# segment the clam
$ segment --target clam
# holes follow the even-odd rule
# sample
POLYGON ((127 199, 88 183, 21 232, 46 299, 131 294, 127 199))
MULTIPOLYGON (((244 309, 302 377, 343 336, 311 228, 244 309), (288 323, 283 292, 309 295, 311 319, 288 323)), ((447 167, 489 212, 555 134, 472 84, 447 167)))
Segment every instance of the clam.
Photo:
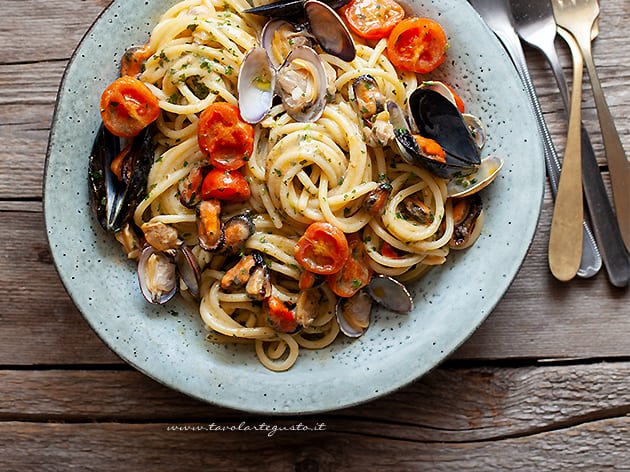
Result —
POLYGON ((482 201, 479 195, 476 193, 464 198, 456 199, 453 203, 453 210, 454 228, 453 235, 449 243, 449 247, 456 249, 464 249, 469 247, 475 242, 479 235, 483 226, 483 206, 482 201))
POLYGON ((277 93, 281 98, 288 114, 298 122, 314 122, 322 115, 326 102, 326 73, 319 55, 311 48, 307 46, 301 46, 292 50, 277 75, 277 93))
POLYGON ((174 296, 177 290, 177 267, 173 258, 169 253, 158 251, 148 244, 143 250, 138 261, 138 274, 139 282, 142 293, 146 300, 153 304, 164 304, 174 296))
POLYGON ((347 62, 351 62, 356 57, 356 49, 349 31, 345 24, 333 8, 322 2, 317 0, 305 0, 304 7, 309 29, 321 47, 324 51, 341 59, 347 62))
POLYGON ((199 289, 201 277, 201 272, 196 258, 190 249, 184 245, 163 251, 158 250, 150 245, 146 245, 142 251, 138 263, 138 278, 141 291, 146 300, 153 304, 164 304, 176 294, 180 278, 195 298, 199 297, 199 289))
POLYGON ((90 190, 90 199, 100 225, 107 231, 118 232, 131 217, 137 205, 141 202, 145 195, 147 178, 153 159, 154 148, 152 127, 146 128, 126 146, 124 141, 112 134, 101 123, 89 159, 89 170, 88 175, 90 190), (118 177, 112 168, 112 162, 117 169, 118 177))
POLYGON ((197 258, 189 247, 184 245, 182 245, 172 252, 179 276, 193 297, 199 298, 200 294, 201 272, 197 258))
POLYGON ((493 155, 482 159, 480 165, 474 173, 466 175, 453 175, 447 183, 447 192, 449 197, 462 197, 470 195, 479 191, 487 186, 495 179, 503 165, 504 160, 498 156, 493 155))
POLYGON ((240 73, 238 79, 239 109, 241 116, 245 122, 254 124, 260 122, 268 113, 272 105, 275 93, 276 73, 271 64, 266 50, 256 46, 249 51, 243 61, 240 73))
POLYGON ((410 294, 404 285, 391 277, 379 274, 372 277, 367 287, 367 290, 372 299, 388 310, 398 313, 408 313, 413 310, 413 300, 410 294))
POLYGON ((307 31, 288 21, 280 19, 274 19, 267 22, 263 28, 261 35, 261 45, 266 51, 273 67, 277 69, 281 67, 289 53, 294 47, 303 46, 313 46, 311 38, 307 31))
POLYGON ((359 337, 366 331, 370 323, 370 317, 372 305, 372 299, 369 294, 362 290, 358 292, 350 298, 340 298, 337 303, 336 308, 336 317, 341 331, 348 337, 359 337))

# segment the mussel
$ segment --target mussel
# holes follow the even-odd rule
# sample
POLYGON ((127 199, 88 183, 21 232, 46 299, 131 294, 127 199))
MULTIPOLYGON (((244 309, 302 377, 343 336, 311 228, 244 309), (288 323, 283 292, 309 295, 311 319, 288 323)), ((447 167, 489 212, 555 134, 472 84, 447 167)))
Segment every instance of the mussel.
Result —
POLYGON ((153 140, 153 126, 147 127, 125 147, 121 139, 114 135, 101 124, 96 137, 89 159, 89 167, 90 199, 100 225, 108 232, 119 232, 125 223, 129 221, 136 207, 142 200, 146 193, 146 186, 148 173, 153 162, 154 149, 153 140), (112 162, 120 174, 120 179, 112 169, 112 162))
POLYGON ((476 193, 464 198, 455 199, 453 203, 453 212, 454 228, 453 235, 449 243, 449 247, 456 249, 464 249, 469 247, 476 241, 480 234, 484 219, 482 199, 479 195, 476 193))
POLYGON ((480 164, 480 149, 477 145, 461 113, 451 101, 440 93, 428 88, 420 88, 414 90, 409 99, 409 108, 413 122, 418 131, 417 135, 412 133, 401 108, 395 102, 388 102, 388 110, 390 114, 390 120, 395 130, 396 141, 403 157, 415 164, 423 165, 440 177, 448 178, 456 173, 464 175, 473 172, 480 164))
MULTIPOLYGON (((273 2, 248 9, 243 11, 243 13, 247 13, 254 14, 271 18, 281 18, 296 19, 305 16, 305 0, 278 0, 280 1, 273 2)), ((326 4, 330 5, 333 9, 337 9, 348 3, 349 0, 323 0, 326 4)))
POLYGON ((271 295, 272 289, 270 271, 261 253, 254 251, 253 253, 242 256, 240 260, 225 273, 220 282, 222 290, 229 291, 244 287, 248 296, 255 300, 262 301, 271 295))

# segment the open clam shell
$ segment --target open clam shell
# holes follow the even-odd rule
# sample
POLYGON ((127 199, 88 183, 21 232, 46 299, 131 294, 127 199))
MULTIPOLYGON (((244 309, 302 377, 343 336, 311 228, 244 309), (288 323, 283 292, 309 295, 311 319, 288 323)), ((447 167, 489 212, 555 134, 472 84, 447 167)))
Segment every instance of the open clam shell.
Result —
POLYGON ((253 124, 260 122, 268 113, 271 108, 275 92, 276 76, 276 72, 271 63, 266 50, 260 47, 255 47, 248 52, 243 61, 238 79, 239 109, 241 116, 244 121, 253 124))
POLYGON ((471 195, 481 190, 494 181, 502 167, 504 162, 503 158, 493 155, 482 159, 480 165, 475 172, 467 175, 455 175, 448 180, 447 185, 447 192, 448 196, 457 198, 471 195))
POLYGON ((304 7, 310 31, 314 35, 322 49, 326 52, 339 58, 347 62, 351 62, 356 57, 356 48, 349 31, 346 25, 336 12, 329 5, 317 0, 306 0, 304 7))
POLYGON ((370 323, 370 317, 373 300, 365 291, 361 291, 349 298, 340 298, 336 306, 336 316, 340 329, 346 336, 355 338, 361 336, 367 329, 370 323))
POLYGON ((142 250, 138 263, 138 278, 142 294, 147 301, 153 304, 164 304, 174 296, 177 291, 177 266, 175 261, 169 253, 155 250, 152 246, 148 245, 142 250))
POLYGON ((307 46, 301 46, 292 50, 277 75, 276 90, 282 101, 289 116, 300 122, 312 122, 317 120, 322 114, 326 104, 326 94, 327 80, 325 70, 319 55, 311 48, 307 46))
POLYGON ((373 276, 367 287, 367 290, 372 299, 385 308, 396 313, 408 313, 412 311, 414 306, 413 299, 407 289, 403 284, 389 276, 379 274, 373 276))

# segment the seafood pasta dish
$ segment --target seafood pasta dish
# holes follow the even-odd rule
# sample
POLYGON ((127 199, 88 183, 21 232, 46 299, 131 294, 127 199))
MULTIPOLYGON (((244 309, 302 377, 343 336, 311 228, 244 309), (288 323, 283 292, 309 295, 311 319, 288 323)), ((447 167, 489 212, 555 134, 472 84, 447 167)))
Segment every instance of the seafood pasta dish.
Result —
POLYGON ((413 311, 413 299, 404 285, 446 261, 450 251, 470 247, 483 229, 483 202, 479 192, 495 178, 504 161, 495 155, 481 158, 486 134, 481 119, 466 112, 465 105, 451 85, 431 79, 431 75, 448 57, 448 34, 435 19, 411 16, 395 0, 350 0, 324 3, 317 0, 285 0, 253 7, 245 0, 185 0, 173 4, 154 27, 145 45, 130 45, 121 60, 119 77, 102 92, 100 107, 102 122, 90 156, 89 179, 93 206, 100 225, 120 242, 127 257, 137 261, 140 291, 149 303, 164 304, 177 294, 197 303, 211 343, 250 343, 260 362, 271 371, 286 371, 298 360, 300 349, 324 349, 339 336, 360 337, 369 327, 373 304, 401 314, 413 311))

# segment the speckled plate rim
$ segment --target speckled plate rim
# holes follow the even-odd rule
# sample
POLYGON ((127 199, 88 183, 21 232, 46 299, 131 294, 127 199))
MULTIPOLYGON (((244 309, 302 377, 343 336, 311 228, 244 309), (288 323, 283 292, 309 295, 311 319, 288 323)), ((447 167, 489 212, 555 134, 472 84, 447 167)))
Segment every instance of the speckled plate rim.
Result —
POLYGON ((297 364, 288 372, 272 373, 260 366, 251 347, 209 345, 195 306, 180 299, 160 308, 145 304, 135 285, 135 267, 120 254, 119 245, 99 228, 88 205, 87 157, 99 121, 97 100, 104 86, 116 76, 118 60, 128 45, 143 43, 160 13, 176 1, 114 1, 98 18, 81 41, 67 67, 60 86, 51 129, 44 176, 44 210, 47 235, 55 265, 66 291, 95 333, 122 359, 158 382, 198 399, 225 407, 261 414, 300 414, 324 412, 362 403, 393 392, 417 379, 441 363, 475 331, 502 298, 522 264, 534 234, 541 209, 545 176, 542 146, 532 110, 517 75, 499 43, 473 9, 463 0, 420 1, 410 2, 414 10, 441 22, 450 38, 449 59, 432 78, 446 78, 459 89, 471 112, 481 116, 488 128, 489 140, 484 154, 502 154, 507 158, 503 171, 495 183, 483 192, 486 220, 483 233, 474 248, 449 256, 448 263, 435 269, 411 287, 416 305, 414 313, 400 317, 378 310, 368 334, 357 340, 338 339, 329 349, 302 352, 297 364))

